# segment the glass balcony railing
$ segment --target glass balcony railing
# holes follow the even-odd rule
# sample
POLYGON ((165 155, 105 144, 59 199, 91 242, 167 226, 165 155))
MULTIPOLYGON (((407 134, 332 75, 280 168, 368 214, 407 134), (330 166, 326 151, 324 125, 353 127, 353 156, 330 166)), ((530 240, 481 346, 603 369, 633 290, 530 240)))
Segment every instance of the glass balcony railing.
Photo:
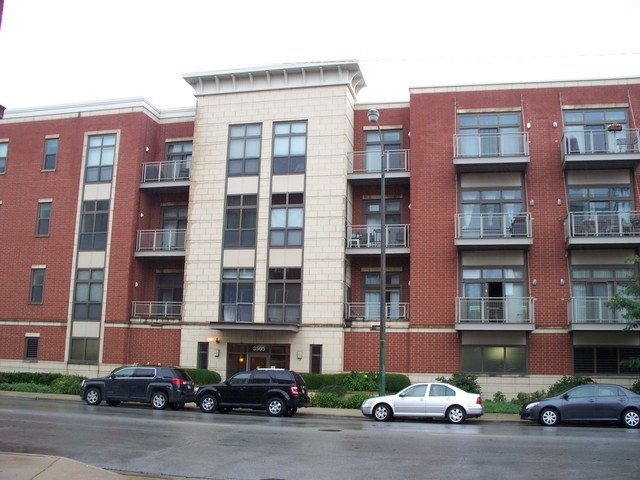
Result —
POLYGON ((528 136, 526 132, 515 132, 511 133, 462 133, 454 134, 454 158, 505 157, 525 157, 529 155, 529 147, 528 136))
POLYGON ((624 317, 625 312, 612 310, 608 305, 609 297, 571 297, 568 307, 569 325, 576 325, 595 324, 602 325, 609 325, 614 324, 623 325, 628 322, 624 317))
POLYGON ((177 317, 181 317, 182 313, 182 303, 180 302, 141 301, 134 301, 132 305, 132 317, 141 318, 156 318, 177 317))
POLYGON ((185 243, 186 229, 162 229, 160 230, 138 230, 137 235, 136 252, 185 252, 185 243))
POLYGON ((534 297, 458 297, 456 300, 456 324, 480 324, 491 323, 514 324, 534 324, 534 297))
POLYGON ((349 166, 348 173, 360 174, 381 173, 382 170, 381 165, 384 163, 386 173, 410 172, 409 157, 409 150, 391 150, 385 151, 382 159, 380 151, 364 151, 352 152, 349 157, 349 166))
MULTIPOLYGON (((367 321, 380 322, 380 303, 349 302, 345 304, 345 319, 353 321, 367 321)), ((397 303, 391 302, 386 304, 386 321, 409 321, 409 303, 397 303)))
POLYGON ((191 160, 184 160, 180 161, 149 162, 142 165, 142 183, 169 182, 188 181, 190 177, 191 160))
MULTIPOLYGON (((347 227, 347 248, 381 248, 381 227, 373 225, 351 225, 347 227)), ((394 225, 385 225, 385 239, 386 247, 391 248, 396 248, 409 247, 409 224, 404 224, 394 225)))

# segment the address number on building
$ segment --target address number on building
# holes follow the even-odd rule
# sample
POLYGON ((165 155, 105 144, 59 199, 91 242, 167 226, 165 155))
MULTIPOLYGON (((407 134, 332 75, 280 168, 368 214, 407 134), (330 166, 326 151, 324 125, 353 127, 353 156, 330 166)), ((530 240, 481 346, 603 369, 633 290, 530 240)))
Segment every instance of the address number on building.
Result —
POLYGON ((265 345, 254 345, 251 347, 251 351, 254 352, 266 352, 266 350, 267 350, 265 345))

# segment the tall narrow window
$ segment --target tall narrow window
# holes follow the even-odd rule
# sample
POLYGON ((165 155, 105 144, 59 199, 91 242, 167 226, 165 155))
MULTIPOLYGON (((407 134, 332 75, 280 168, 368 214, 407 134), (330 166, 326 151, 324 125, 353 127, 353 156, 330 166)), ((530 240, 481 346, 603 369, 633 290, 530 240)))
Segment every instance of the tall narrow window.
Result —
POLYGON ((52 202, 39 202, 38 205, 36 232, 36 236, 49 236, 50 219, 52 202))
POLYGON ((46 138, 44 146, 43 170, 55 170, 57 162, 58 146, 58 138, 46 138))
POLYGON ((262 126, 258 124, 240 125, 230 126, 229 133, 228 168, 228 176, 253 175, 257 175, 259 170, 259 166, 261 142, 261 130, 262 126))
POLYGON ((78 337, 71 339, 70 361, 79 362, 89 362, 93 363, 98 361, 99 339, 95 338, 88 338, 78 337))
MULTIPOLYGON (((383 147, 386 171, 402 171, 408 169, 404 162, 405 157, 402 151, 402 130, 383 130, 382 135, 383 147)), ((381 172, 381 159, 380 136, 378 131, 367 131, 365 134, 365 147, 366 155, 364 168, 368 172, 381 172)))
POLYGON ((25 338, 25 354, 24 356, 25 360, 37 360, 38 358, 39 337, 34 337, 30 336, 25 338))
POLYGON ((274 128, 273 153, 273 174, 299 174, 305 172, 306 149, 307 123, 304 121, 300 122, 289 122, 275 123, 274 128))
POLYGON ((209 346, 209 342, 198 342, 197 357, 197 369, 208 369, 209 346))
POLYGON ((167 143, 166 150, 166 161, 163 167, 163 174, 165 178, 176 180, 184 180, 189 179, 192 156, 193 144, 192 140, 185 142, 167 143))
POLYGON ((85 183, 110 182, 112 177, 115 156, 116 134, 108 134, 104 135, 99 135, 89 136, 88 144, 85 183))
POLYGON ((271 268, 269 271, 267 318, 267 323, 286 323, 299 324, 301 316, 301 286, 302 281, 300 268, 271 268))
POLYGON ((224 236, 224 248, 251 248, 255 247, 256 239, 257 211, 257 195, 229 195, 227 198, 227 205, 225 213, 224 236))
POLYGON ((76 279, 73 312, 73 319, 78 320, 100 320, 101 316, 102 306, 104 273, 103 269, 78 269, 76 279))
POLYGON ((83 201, 80 235, 80 244, 79 246, 81 250, 101 250, 106 248, 106 244, 108 224, 108 220, 109 200, 101 200, 93 201, 83 201))
POLYGON ((310 347, 310 367, 309 372, 311 373, 322 374, 322 344, 311 344, 310 347))
POLYGON ((272 194, 272 200, 270 230, 270 245, 275 247, 298 246, 302 246, 304 213, 303 202, 303 193, 284 193, 282 194, 272 194))
POLYGON ((6 171, 7 162, 8 148, 8 142, 0 142, 0 174, 5 173, 6 171))
POLYGON ((254 278, 254 270, 246 268, 232 269, 223 269, 223 275, 221 293, 221 311, 222 321, 229 322, 253 322, 253 316, 254 278))
POLYGON ((32 268, 31 276, 30 297, 30 303, 35 304, 39 304, 43 303, 43 299, 45 276, 45 268, 32 268))

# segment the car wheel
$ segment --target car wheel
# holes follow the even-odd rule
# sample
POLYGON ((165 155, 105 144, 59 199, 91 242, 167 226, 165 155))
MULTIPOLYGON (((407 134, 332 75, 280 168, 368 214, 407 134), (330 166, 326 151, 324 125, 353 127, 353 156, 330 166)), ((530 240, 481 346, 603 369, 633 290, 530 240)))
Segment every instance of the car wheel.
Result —
POLYGON ((167 406, 168 402, 168 398, 166 394, 166 393, 159 391, 154 393, 153 393, 151 401, 153 408, 160 410, 165 409, 167 406))
POLYGON ((199 406, 202 412, 207 413, 211 413, 215 412, 218 407, 218 402, 216 397, 212 394, 206 394, 200 399, 199 406))
POLYGON ((622 425, 627 428, 637 428, 640 424, 640 413, 636 410, 630 409, 623 412, 622 417, 622 425))
POLYGON ((114 407, 118 406, 121 402, 122 401, 112 400, 107 400, 106 403, 110 406, 114 407))
POLYGON ((540 412, 539 423, 544 426, 554 426, 558 424, 560 419, 557 411, 551 408, 546 408, 540 412))
POLYGON ((382 403, 375 406, 373 410, 373 414, 374 418, 378 421, 388 421, 392 419, 393 415, 392 411, 390 406, 384 403, 382 403))
POLYGON ((97 388, 93 387, 88 389, 85 396, 85 400, 87 404, 94 406, 94 405, 98 405, 101 403, 102 399, 101 391, 97 388))
POLYGON ((285 412, 285 405, 282 399, 275 397, 272 398, 267 401, 267 413, 271 416, 277 417, 282 416, 285 412))
POLYGON ((180 410, 184 408, 185 404, 186 403, 173 403, 169 405, 172 410, 180 410))
POLYGON ((284 414, 285 417, 291 417, 295 415, 297 411, 297 407, 294 407, 287 409, 284 414))
POLYGON ((446 413, 446 417, 449 422, 453 424, 460 424, 464 422, 466 418, 466 411, 462 407, 458 406, 451 406, 446 413))

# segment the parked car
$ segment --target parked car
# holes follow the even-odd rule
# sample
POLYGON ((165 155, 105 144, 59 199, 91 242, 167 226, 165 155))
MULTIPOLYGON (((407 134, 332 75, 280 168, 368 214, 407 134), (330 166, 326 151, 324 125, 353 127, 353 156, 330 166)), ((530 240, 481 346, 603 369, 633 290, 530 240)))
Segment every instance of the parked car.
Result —
POLYGON ((628 389, 618 385, 608 384, 588 384, 574 387, 559 395, 523 404, 520 414, 520 419, 536 421, 545 426, 554 426, 562 422, 617 422, 627 428, 637 428, 640 424, 640 396, 628 389))
POLYGON ((452 385, 444 383, 417 383, 406 388, 397 394, 370 398, 364 401, 361 406, 361 410, 364 415, 379 421, 388 421, 396 417, 413 417, 446 418, 449 422, 457 424, 464 422, 468 418, 481 417, 484 412, 481 396, 477 394, 469 393, 452 385))
POLYGON ((223 383, 203 385, 198 388, 195 399, 202 412, 211 413, 217 411, 221 413, 227 413, 236 408, 246 408, 258 410, 265 410, 271 416, 294 416, 298 408, 307 406, 309 402, 308 392, 303 378, 297 372, 273 367, 237 373, 223 383))
POLYGON ((156 409, 165 409, 168 405, 171 409, 178 410, 184 407, 186 403, 193 402, 195 390, 193 380, 183 369, 170 366, 146 365, 144 366, 127 366, 115 370, 105 377, 84 380, 81 385, 80 396, 88 405, 99 405, 104 399, 109 406, 116 406, 123 402, 138 402, 149 403, 156 409))

